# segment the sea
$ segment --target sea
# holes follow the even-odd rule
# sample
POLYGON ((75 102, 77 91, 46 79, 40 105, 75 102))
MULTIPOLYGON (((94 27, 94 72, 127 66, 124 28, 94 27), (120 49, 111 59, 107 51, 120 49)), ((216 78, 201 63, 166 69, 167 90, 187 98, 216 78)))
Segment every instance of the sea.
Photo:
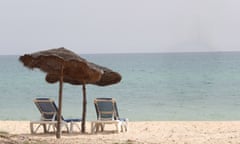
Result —
MULTIPOLYGON (((240 120, 240 52, 197 52, 193 53, 189 52, 187 53, 155 53, 121 54, 83 54, 82 57, 92 62, 109 68, 120 73, 122 77, 121 82, 114 85, 102 87, 89 84, 86 86, 87 100, 87 120, 96 120, 96 114, 93 102, 95 98, 102 97, 110 97, 116 99, 119 113, 121 117, 127 118, 131 121, 217 121, 225 121, 240 120)), ((37 69, 32 70, 25 67, 18 59, 19 55, 0 55, 0 120, 39 120, 40 114, 36 106, 34 105, 33 100, 41 97, 50 98, 58 102, 58 83, 54 84, 50 84, 45 81, 45 73, 37 69)), ((82 85, 78 86, 64 83, 63 92, 63 116, 66 118, 81 118, 82 114, 82 85)))

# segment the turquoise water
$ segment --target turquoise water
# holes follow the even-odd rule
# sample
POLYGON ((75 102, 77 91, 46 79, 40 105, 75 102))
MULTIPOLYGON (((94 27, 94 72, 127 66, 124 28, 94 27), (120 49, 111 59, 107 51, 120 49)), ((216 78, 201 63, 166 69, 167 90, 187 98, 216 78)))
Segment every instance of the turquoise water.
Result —
MULTIPOLYGON (((240 120, 240 52, 218 52, 214 53, 170 53, 148 54, 103 54, 81 55, 90 61, 110 68, 121 73, 123 80, 118 84, 106 87, 100 87, 92 85, 87 85, 87 120, 91 120, 96 119, 95 110, 93 104, 93 99, 97 97, 113 97, 117 100, 120 116, 127 117, 131 120, 135 121, 150 120, 240 120)), ((45 82, 45 74, 38 70, 30 70, 24 67, 18 60, 18 56, 0 56, 0 120, 33 120, 39 118, 39 113, 32 100, 37 97, 49 97, 57 101, 58 91, 58 84, 49 84, 45 82)), ((64 84, 63 97, 63 115, 67 118, 72 118, 81 117, 82 111, 82 91, 81 86, 75 86, 68 84, 64 84)))

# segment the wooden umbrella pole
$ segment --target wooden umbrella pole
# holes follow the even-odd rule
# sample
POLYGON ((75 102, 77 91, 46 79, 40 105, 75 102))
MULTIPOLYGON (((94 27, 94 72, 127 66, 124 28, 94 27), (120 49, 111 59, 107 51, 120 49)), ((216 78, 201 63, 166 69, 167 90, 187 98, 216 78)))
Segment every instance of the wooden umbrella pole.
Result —
POLYGON ((86 89, 85 84, 82 85, 83 97, 83 107, 82 118, 82 122, 81 127, 82 133, 85 133, 85 128, 86 114, 86 107, 87 103, 86 96, 86 89))
POLYGON ((56 136, 57 138, 61 138, 61 123, 62 109, 62 96, 63 82, 63 72, 64 66, 62 66, 61 69, 61 74, 59 84, 59 96, 58 105, 59 109, 58 107, 57 122, 57 131, 56 136))

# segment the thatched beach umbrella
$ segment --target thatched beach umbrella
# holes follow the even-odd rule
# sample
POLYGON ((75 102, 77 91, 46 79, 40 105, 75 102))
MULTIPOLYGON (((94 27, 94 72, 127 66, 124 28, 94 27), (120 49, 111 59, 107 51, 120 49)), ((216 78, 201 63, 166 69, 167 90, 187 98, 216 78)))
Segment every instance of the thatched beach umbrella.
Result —
POLYGON ((83 93, 83 102, 82 125, 82 132, 85 132, 86 110, 86 91, 85 84, 94 84, 100 86, 104 86, 114 84, 120 82, 121 78, 120 74, 109 69, 89 62, 79 56, 73 52, 64 48, 58 48, 56 49, 52 49, 38 52, 30 54, 25 54, 24 56, 20 56, 20 61, 27 67, 32 69, 34 68, 38 68, 44 72, 46 72, 46 81, 50 83, 54 83, 59 81, 59 90, 58 107, 59 107, 58 111, 58 115, 57 132, 56 137, 59 138, 61 137, 61 132, 60 127, 62 111, 62 93, 63 81, 75 85, 82 85, 83 93))

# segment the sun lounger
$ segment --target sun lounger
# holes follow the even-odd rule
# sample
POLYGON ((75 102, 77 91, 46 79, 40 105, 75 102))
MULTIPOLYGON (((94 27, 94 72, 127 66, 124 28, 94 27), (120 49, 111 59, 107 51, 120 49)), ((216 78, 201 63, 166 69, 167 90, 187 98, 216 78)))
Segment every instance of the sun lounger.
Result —
MULTIPOLYGON (((34 102, 41 114, 41 117, 39 121, 31 121, 30 123, 30 127, 31 133, 37 133, 37 132, 42 125, 43 128, 44 133, 47 133, 51 131, 52 129, 55 133, 56 128, 57 120, 58 115, 57 114, 58 109, 54 101, 48 98, 38 98, 34 100, 34 102), (35 129, 34 125, 38 125, 37 126, 35 129)), ((61 127, 65 127, 67 131, 68 132, 72 133, 73 131, 73 127, 76 126, 79 130, 80 132, 80 128, 79 124, 81 121, 81 119, 64 119, 62 115, 61 117, 62 121, 61 122, 61 127)))
POLYGON ((119 115, 116 102, 115 99, 111 98, 97 98, 94 100, 95 110, 96 108, 97 119, 96 121, 92 121, 91 124, 91 131, 92 133, 100 131, 99 130, 100 127, 102 132, 103 130, 104 132, 104 128, 106 124, 114 124, 116 127, 117 132, 120 132, 120 128, 123 133, 124 129, 126 132, 128 129, 128 119, 126 118, 120 118, 119 115))

